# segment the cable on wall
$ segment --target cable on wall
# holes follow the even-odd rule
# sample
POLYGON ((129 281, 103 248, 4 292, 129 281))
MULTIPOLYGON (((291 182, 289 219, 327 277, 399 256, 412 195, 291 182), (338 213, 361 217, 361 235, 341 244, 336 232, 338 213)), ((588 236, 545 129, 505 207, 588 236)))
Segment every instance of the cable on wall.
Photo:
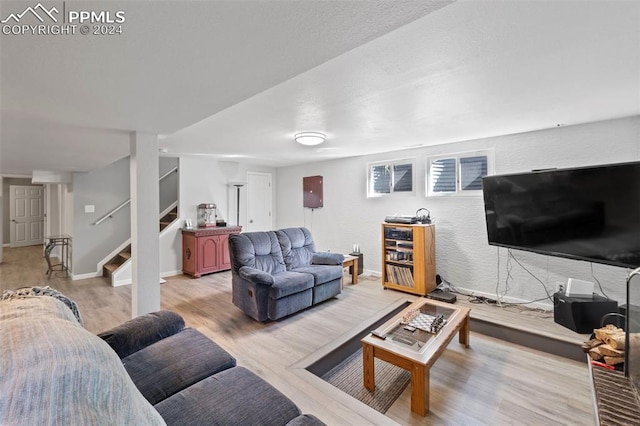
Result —
POLYGON ((590 262, 590 266, 591 274, 593 278, 596 282, 602 295, 608 299, 610 299, 604 291, 600 282, 596 276, 595 276, 593 268, 593 264, 594 263, 590 262))

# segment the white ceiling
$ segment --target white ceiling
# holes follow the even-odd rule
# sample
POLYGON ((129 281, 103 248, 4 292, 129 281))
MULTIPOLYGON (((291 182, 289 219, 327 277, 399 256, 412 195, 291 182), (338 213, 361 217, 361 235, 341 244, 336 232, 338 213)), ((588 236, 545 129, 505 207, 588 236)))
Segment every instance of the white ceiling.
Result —
MULTIPOLYGON (((109 3, 109 9, 127 12, 122 36, 0 36, 0 165, 2 174, 29 174, 31 170, 84 171, 100 167, 128 155, 128 132, 135 130, 160 134, 159 145, 173 155, 201 155, 278 166, 505 134, 640 114, 640 4, 636 2, 467 1, 457 2, 393 1, 337 1, 137 2, 109 3), (315 147, 301 147, 292 140, 297 131, 321 131, 329 135, 325 144, 315 147)), ((26 3, 1 2, 0 17, 23 10, 26 3)))

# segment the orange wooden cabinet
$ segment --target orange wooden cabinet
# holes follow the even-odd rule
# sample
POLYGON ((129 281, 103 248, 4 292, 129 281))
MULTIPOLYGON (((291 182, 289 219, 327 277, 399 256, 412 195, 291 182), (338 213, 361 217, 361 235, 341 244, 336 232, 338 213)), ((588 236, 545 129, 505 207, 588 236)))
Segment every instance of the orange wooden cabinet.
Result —
POLYGON ((231 268, 228 244, 229 235, 241 232, 241 226, 234 226, 230 227, 201 228, 193 229, 182 229, 182 241, 183 273, 197 277, 205 274, 227 270, 231 268))
POLYGON ((382 283, 385 288, 390 288, 424 296, 436 288, 435 275, 435 225, 419 225, 383 223, 382 228, 382 283))

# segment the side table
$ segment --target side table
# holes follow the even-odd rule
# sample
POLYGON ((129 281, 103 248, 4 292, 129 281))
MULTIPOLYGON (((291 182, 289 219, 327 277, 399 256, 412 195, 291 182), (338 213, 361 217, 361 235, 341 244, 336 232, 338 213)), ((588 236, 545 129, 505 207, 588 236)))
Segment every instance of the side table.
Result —
POLYGON ((48 268, 45 274, 49 279, 54 271, 61 271, 66 273, 66 277, 68 274, 69 258, 70 254, 69 250, 71 243, 71 237, 68 235, 53 235, 44 237, 45 243, 44 255, 47 263, 48 268), (60 263, 52 264, 51 257, 51 253, 56 247, 60 247, 60 263))
POLYGON ((351 255, 346 255, 345 254, 342 267, 345 268, 350 267, 351 276, 351 280, 352 284, 358 284, 358 262, 359 258, 355 256, 351 255))

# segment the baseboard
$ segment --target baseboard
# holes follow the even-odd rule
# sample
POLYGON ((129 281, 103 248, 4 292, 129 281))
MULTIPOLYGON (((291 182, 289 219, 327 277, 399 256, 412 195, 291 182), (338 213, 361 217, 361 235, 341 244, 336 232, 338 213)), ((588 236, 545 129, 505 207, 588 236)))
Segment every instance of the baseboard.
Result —
MULTIPOLYGON (((501 302, 506 304, 509 303, 517 303, 522 304, 526 303, 526 306, 533 309, 539 309, 547 311, 553 311, 553 304, 550 300, 548 304, 539 302, 525 303, 531 300, 522 299, 508 296, 504 296, 500 298, 501 302)), ((494 300, 497 300, 497 295, 494 293, 484 292, 463 288, 456 287, 456 290, 460 293, 471 296, 479 296, 494 300)))
MULTIPOLYGON (((119 280, 113 283, 113 287, 117 287, 132 284, 132 279, 122 279, 124 280, 119 280)), ((163 284, 167 282, 162 277, 177 275, 172 273, 168 273, 162 274, 160 280, 160 284, 163 284)))
POLYGON ((565 340, 510 327, 504 324, 500 324, 482 319, 472 317, 470 323, 470 330, 482 334, 530 348, 577 361, 584 362, 586 356, 579 346, 574 343, 565 340))
POLYGON ((132 279, 128 278, 130 279, 119 280, 114 282, 112 282, 112 286, 115 287, 116 287, 133 284, 132 283, 132 279))
POLYGON ((182 275, 182 270, 178 270, 174 271, 171 271, 161 272, 160 276, 163 278, 166 277, 174 276, 178 275, 182 275))
POLYGON ((101 274, 96 272, 91 272, 93 273, 77 274, 70 273, 70 276, 73 281, 77 280, 94 278, 103 276, 101 274))

